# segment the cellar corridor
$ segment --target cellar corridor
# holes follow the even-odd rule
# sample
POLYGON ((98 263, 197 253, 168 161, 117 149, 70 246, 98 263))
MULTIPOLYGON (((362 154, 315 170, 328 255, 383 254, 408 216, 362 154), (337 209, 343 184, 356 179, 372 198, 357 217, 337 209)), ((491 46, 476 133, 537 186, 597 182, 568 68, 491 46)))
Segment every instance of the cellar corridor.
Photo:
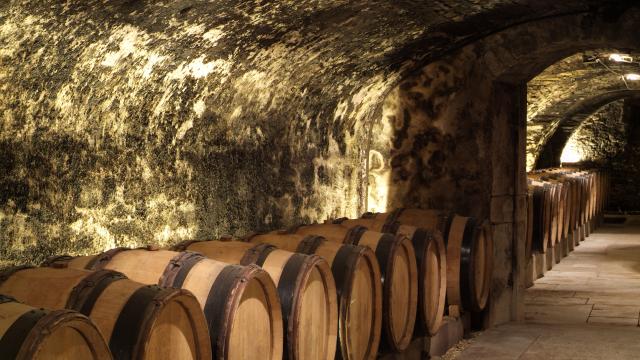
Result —
POLYGON ((640 359, 640 215, 619 223, 608 214, 640 214, 640 1, 636 0, 168 0, 0 0, 0 359, 27 360, 376 360, 479 359, 640 359))
POLYGON ((522 359, 628 359, 636 357, 640 350, 640 344, 637 340, 640 335, 639 321, 640 305, 640 217, 629 217, 623 225, 604 224, 542 278, 536 281, 534 286, 526 290, 526 320, 522 323, 512 323, 492 329, 480 335, 457 359, 491 360, 522 359))

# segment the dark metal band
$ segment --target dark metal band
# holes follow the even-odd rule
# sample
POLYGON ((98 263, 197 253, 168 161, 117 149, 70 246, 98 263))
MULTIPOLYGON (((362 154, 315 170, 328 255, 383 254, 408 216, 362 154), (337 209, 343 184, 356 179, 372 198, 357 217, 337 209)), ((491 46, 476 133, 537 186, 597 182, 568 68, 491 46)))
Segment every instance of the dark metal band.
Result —
POLYGON ((225 344, 227 339, 221 335, 226 327, 225 324, 229 321, 228 317, 232 315, 226 311, 228 304, 234 302, 234 296, 240 296, 233 291, 237 288, 237 283, 245 278, 246 267, 237 265, 229 265, 224 267, 214 282, 211 288, 204 306, 204 313, 208 323, 212 353, 214 358, 223 358, 222 349, 226 348, 225 344))
POLYGON ((295 234, 298 230, 300 227, 307 226, 304 224, 296 224, 298 225, 294 225, 287 228, 278 232, 278 233, 283 234, 295 234))
POLYGON ((447 246, 450 232, 454 217, 453 213, 447 215, 443 215, 439 216, 438 227, 438 229, 441 229, 442 234, 445 246, 447 246))
MULTIPOLYGON (((392 274, 394 264, 393 253, 397 245, 394 235, 386 234, 380 240, 375 250, 375 254, 380 266, 382 283, 383 297, 382 296, 383 304, 383 319, 389 319, 389 302, 391 298, 392 284, 387 280, 392 274)), ((383 330, 385 334, 384 338, 388 340, 386 344, 380 344, 387 350, 392 350, 396 348, 392 341, 393 337, 391 326, 392 325, 385 322, 383 324, 383 330)))
POLYGON ((353 278, 353 271, 361 248, 353 245, 342 245, 335 256, 331 267, 332 273, 334 277, 338 299, 342 296, 350 296, 351 285, 353 278))
POLYGON ((0 304, 2 304, 10 302, 17 302, 17 300, 15 298, 5 295, 0 294, 0 304))
POLYGON ((326 241, 328 241, 324 237, 316 235, 308 235, 299 243, 297 247, 295 252, 307 255, 311 255, 315 254, 318 248, 326 241))
POLYGON ((252 238, 256 237, 254 236, 262 235, 262 233, 256 232, 252 232, 240 238, 241 241, 246 242, 250 242, 252 238))
POLYGON ((186 278, 190 271, 194 266, 205 258, 202 254, 189 251, 184 251, 172 258, 164 270, 162 275, 160 278, 158 285, 162 287, 168 287, 181 288, 186 278))
POLYGON ((122 247, 112 249, 108 250, 93 258, 85 267, 85 269, 90 270, 102 270, 111 260, 115 255, 121 252, 131 250, 130 248, 122 247))
POLYGON ((263 265, 270 253, 277 249, 275 246, 268 244, 259 244, 246 251, 239 264, 244 265, 255 264, 259 266, 263 265))
MULTIPOLYGON (((354 271, 360 255, 364 248, 362 247, 351 245, 342 245, 334 258, 331 268, 332 274, 335 280, 337 297, 339 306, 338 309, 341 317, 347 315, 348 311, 354 277, 354 271)), ((336 350, 335 360, 343 360, 345 359, 339 345, 336 350)))
POLYGON ((397 221, 393 221, 395 222, 387 222, 382 226, 381 231, 381 232, 386 233, 396 234, 398 231, 401 224, 397 221))
POLYGON ((345 221, 349 220, 350 219, 346 217, 341 217, 343 218, 339 218, 331 220, 330 223, 335 224, 341 224, 345 221))
MULTIPOLYGON (((433 231, 418 227, 414 233, 411 240, 415 250, 417 269, 418 267, 418 284, 424 284, 426 274, 423 270, 424 262, 426 260, 424 255, 429 244, 435 239, 433 231)), ((426 315, 423 306, 417 306, 417 319, 414 329, 414 334, 422 336, 427 334, 428 330, 426 324, 426 315)), ((421 304, 425 303, 426 299, 424 298, 429 294, 425 294, 424 286, 418 286, 418 303, 421 304)))
POLYGON ((344 240, 345 244, 358 245, 364 233, 369 230, 366 227, 358 225, 348 230, 344 240))
POLYGON ((468 309, 472 309, 471 296, 471 283, 473 280, 473 259, 472 257, 475 251, 475 239, 478 231, 476 219, 469 217, 467 221, 464 232, 460 252, 460 287, 462 303, 463 308, 468 309))
POLYGON ((400 216, 401 216, 405 209, 406 208, 398 208, 389 213, 389 214, 385 222, 385 226, 386 225, 392 226, 394 223, 399 222, 398 220, 400 216))
POLYGON ((5 360, 11 360, 16 359, 28 335, 40 320, 50 312, 40 309, 34 309, 22 315, 9 327, 0 340, 0 359, 5 360))
POLYGON ((65 268, 69 265, 67 263, 74 259, 75 257, 68 255, 56 255, 58 256, 53 256, 46 259, 41 265, 43 267, 64 268, 65 268))
POLYGON ((17 272, 27 269, 34 268, 33 266, 26 265, 22 265, 20 266, 16 266, 8 268, 6 268, 0 271, 0 284, 4 283, 7 280, 13 275, 17 272))
POLYGON ((79 282, 72 290, 68 298, 65 308, 75 310, 87 316, 90 315, 97 300, 106 288, 112 283, 126 278, 126 276, 119 272, 108 270, 100 270, 90 274, 79 282))
POLYGON ((170 249, 174 251, 184 251, 188 250, 188 247, 193 244, 196 243, 200 242, 202 241, 194 240, 185 240, 171 247, 170 249))
POLYGON ((149 285, 140 288, 135 291, 127 301, 119 315, 114 326, 109 343, 109 347, 113 355, 114 360, 135 359, 136 345, 141 342, 140 336, 145 322, 148 318, 148 309, 156 307, 155 300, 156 296, 165 290, 157 285, 149 285))
POLYGON ((377 213, 370 212, 366 212, 362 214, 361 218, 364 219, 374 219, 377 213))
POLYGON ((293 319, 292 316, 296 308, 297 296, 299 293, 299 288, 309 264, 309 256, 297 253, 291 256, 283 268, 277 287, 279 297, 281 302, 283 323, 285 334, 285 350, 283 353, 283 359, 288 359, 293 358, 294 354, 291 342, 294 338, 294 328, 298 319, 293 319))

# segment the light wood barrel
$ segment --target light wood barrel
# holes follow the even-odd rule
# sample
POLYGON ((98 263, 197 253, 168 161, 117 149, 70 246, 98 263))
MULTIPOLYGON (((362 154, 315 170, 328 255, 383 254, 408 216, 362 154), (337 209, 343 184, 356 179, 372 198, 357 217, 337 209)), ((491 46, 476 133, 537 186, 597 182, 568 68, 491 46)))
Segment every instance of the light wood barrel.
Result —
POLYGON ((97 255, 72 258, 66 257, 57 257, 48 261, 49 265, 91 270, 109 269, 123 273, 130 279, 141 283, 186 289, 195 295, 208 321, 211 346, 216 358, 229 360, 254 359, 276 360, 282 358, 283 350, 283 328, 281 308, 275 285, 267 273, 255 265, 245 266, 233 265, 209 259, 200 254, 192 252, 181 252, 153 249, 135 249, 119 248, 97 255))
POLYGON ((4 271, 0 276, 0 293, 14 297, 18 300, 33 306, 54 309, 72 309, 88 316, 94 322, 109 345, 114 359, 210 359, 212 355, 210 346, 206 320, 196 298, 189 292, 185 290, 161 288, 155 285, 147 286, 127 279, 123 274, 107 270, 93 272, 75 269, 43 268, 15 268, 4 271))
POLYGON ((400 223, 440 231, 444 236, 447 247, 447 304, 452 305, 457 305, 467 310, 479 312, 485 308, 489 297, 493 264, 493 243, 488 222, 480 224, 473 218, 454 215, 439 210, 411 209, 398 209, 390 213, 364 214, 363 217, 374 219, 381 223, 387 224, 400 223))
POLYGON ((525 258, 527 262, 531 256, 533 248, 534 221, 535 216, 534 199, 535 188, 529 185, 526 200, 526 227, 525 250, 525 258))
POLYGON ((533 193, 533 218, 532 249, 537 252, 546 253, 548 247, 550 243, 550 218, 551 198, 550 187, 546 186, 544 182, 533 181, 530 186, 532 187, 533 193))
POLYGON ((8 296, 0 295, 0 358, 5 359, 28 360, 66 359, 73 360, 98 360, 111 359, 112 357, 108 347, 96 326, 85 316, 77 312, 69 310, 44 310, 20 303, 8 296))
POLYGON ((325 260, 317 256, 310 256, 277 249, 273 246, 256 246, 248 243, 223 241, 187 241, 175 246, 174 249, 196 251, 210 258, 229 263, 247 265, 254 264, 262 267, 271 277, 277 288, 281 302, 285 333, 285 359, 332 359, 336 353, 337 321, 336 285, 329 266, 325 260))
POLYGON ((382 232, 387 232, 404 236, 410 239, 415 249, 418 272, 418 304, 417 319, 414 332, 415 337, 427 335, 435 335, 441 326, 444 316, 446 292, 446 247, 441 233, 436 230, 430 230, 409 225, 404 225, 396 222, 390 226, 376 224, 374 219, 352 219, 343 218, 330 221, 348 228, 364 227, 382 232))
MULTIPOLYGON (((298 226, 286 231, 302 235, 319 235, 331 241, 354 245, 367 246, 374 251, 381 269, 383 292, 383 338, 389 351, 401 351, 407 348, 412 338, 416 321, 416 317, 418 297, 418 272, 417 268, 415 250, 408 237, 369 230, 364 226, 348 228, 338 224, 315 224, 298 226)), ((276 235, 282 234, 275 231, 276 235)))
POLYGON ((314 254, 326 259, 330 266, 336 282, 338 301, 338 331, 339 347, 336 353, 336 359, 376 359, 381 336, 382 320, 382 291, 380 269, 374 252, 370 248, 351 245, 346 245, 328 241, 322 237, 291 234, 276 236, 272 234, 258 234, 245 239, 255 245, 268 244, 286 250, 304 254, 314 254))

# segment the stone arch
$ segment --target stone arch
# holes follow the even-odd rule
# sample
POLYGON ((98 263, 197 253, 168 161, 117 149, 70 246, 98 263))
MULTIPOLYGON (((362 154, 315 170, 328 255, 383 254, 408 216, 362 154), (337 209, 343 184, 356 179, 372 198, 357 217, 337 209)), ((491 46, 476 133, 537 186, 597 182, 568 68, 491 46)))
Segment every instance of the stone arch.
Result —
POLYGON ((490 219, 496 244, 494 256, 497 266, 492 283, 492 306, 489 316, 491 324, 524 318, 524 309, 521 295, 524 284, 524 247, 521 242, 524 232, 524 199, 526 192, 526 82, 552 64, 580 51, 606 48, 627 49, 640 49, 640 40, 633 35, 635 26, 640 20, 640 9, 636 5, 549 17, 520 24, 489 35, 439 59, 419 66, 387 95, 382 111, 383 117, 373 128, 371 150, 381 154, 387 165, 386 172, 369 176, 388 176, 388 200, 380 207, 413 206, 443 208, 467 215, 490 219))
POLYGON ((536 168, 554 167, 560 165, 560 156, 570 137, 589 116, 593 114, 603 107, 613 102, 624 99, 635 98, 640 98, 640 90, 622 90, 599 94, 575 104, 569 109, 558 125, 556 129, 545 144, 536 163, 536 168))

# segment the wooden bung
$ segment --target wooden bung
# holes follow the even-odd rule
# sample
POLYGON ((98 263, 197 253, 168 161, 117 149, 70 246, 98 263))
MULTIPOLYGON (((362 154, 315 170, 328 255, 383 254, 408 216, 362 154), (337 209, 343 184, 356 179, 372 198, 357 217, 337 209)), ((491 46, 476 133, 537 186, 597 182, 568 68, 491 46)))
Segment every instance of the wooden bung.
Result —
POLYGON ((255 265, 245 266, 233 265, 209 259, 200 254, 192 252, 179 252, 149 248, 132 249, 120 248, 111 250, 99 255, 72 258, 68 257, 57 257, 48 260, 48 265, 93 270, 107 269, 123 273, 131 280, 146 284, 157 284, 161 286, 186 289, 193 293, 197 299, 207 319, 212 350, 217 359, 261 359, 274 360, 282 358, 283 348, 283 328, 281 308, 275 285, 267 273, 255 265))
POLYGON ((209 340, 206 320, 195 297, 189 292, 185 290, 161 288, 155 285, 147 286, 127 279, 123 274, 108 270, 102 270, 94 272, 76 269, 43 267, 39 268, 29 268, 19 267, 5 270, 0 275, 0 293, 8 295, 32 306, 54 309, 69 309, 77 311, 87 316, 94 322, 108 344, 114 359, 197 359, 201 360, 210 359, 212 355, 209 340))
POLYGON ((395 223, 390 226, 378 223, 373 219, 352 219, 342 218, 329 221, 350 229, 362 227, 381 232, 387 232, 410 238, 415 250, 418 273, 418 300, 417 319, 413 336, 435 335, 442 324, 446 302, 446 249, 442 235, 439 231, 395 223))
POLYGON ((96 326, 86 316, 71 310, 48 310, 36 308, 19 302, 8 296, 0 295, 0 358, 4 359, 27 360, 67 359, 72 360, 95 360, 112 359, 109 349, 96 326))
POLYGON ((318 235, 335 242, 353 245, 366 246, 374 251, 381 269, 381 277, 383 289, 383 338, 388 351, 398 352, 406 349, 411 341, 416 321, 418 294, 418 272, 417 268, 415 250, 408 237, 369 230, 363 226, 350 228, 335 224, 314 224, 297 226, 286 231, 271 233, 277 235, 291 233, 295 233, 299 235, 318 235))
POLYGON ((401 208, 389 213, 366 214, 362 217, 373 219, 381 223, 390 224, 397 222, 418 227, 441 231, 447 247, 447 305, 457 305, 467 310, 477 312, 482 311, 486 306, 489 295, 493 264, 493 245, 489 223, 485 222, 479 225, 474 218, 464 217, 450 214, 440 210, 406 209, 401 208))
POLYGON ((246 265, 254 264, 260 266, 269 274, 276 286, 280 298, 284 328, 284 359, 314 359, 321 360, 333 358, 336 350, 337 320, 336 286, 328 263, 320 257, 294 253, 277 249, 273 246, 257 246, 242 242, 216 241, 185 241, 173 247, 177 250, 195 251, 213 259, 228 263, 246 265))

